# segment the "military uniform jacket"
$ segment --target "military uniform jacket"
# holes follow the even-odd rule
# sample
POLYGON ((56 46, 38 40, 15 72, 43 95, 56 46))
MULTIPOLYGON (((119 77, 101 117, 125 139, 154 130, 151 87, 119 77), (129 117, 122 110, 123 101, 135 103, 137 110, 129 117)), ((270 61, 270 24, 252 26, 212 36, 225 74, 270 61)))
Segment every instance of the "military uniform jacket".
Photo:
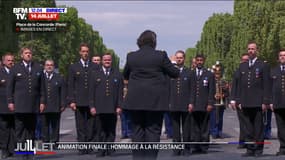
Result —
POLYGON ((61 108, 61 107, 65 107, 66 103, 66 85, 63 77, 56 73, 53 73, 51 78, 49 80, 46 75, 44 76, 46 92, 46 107, 43 113, 59 113, 61 108))
POLYGON ((171 78, 170 81, 170 111, 188 111, 188 106, 190 103, 190 94, 191 88, 190 71, 188 68, 184 67, 183 67, 182 71, 179 76, 178 78, 171 78))
POLYGON ((76 103, 77 106, 89 106, 89 98, 88 94, 89 90, 88 81, 91 71, 96 70, 98 70, 98 65, 95 64, 89 61, 88 66, 87 68, 84 68, 82 63, 80 61, 76 63, 71 65, 69 68, 68 79, 68 98, 67 98, 69 103, 76 103))
POLYGON ((12 112, 8 110, 7 96, 6 92, 9 75, 9 72, 8 74, 4 67, 1 67, 0 70, 0 114, 11 114, 12 112))
POLYGON ((270 74, 272 81, 272 102, 274 106, 274 108, 285 108, 285 71, 281 71, 281 68, 278 64, 278 66, 271 70, 271 74, 270 74))
POLYGON ((89 105, 90 107, 94 107, 96 108, 96 112, 97 114, 104 113, 116 113, 116 108, 122 106, 123 96, 123 78, 121 74, 118 69, 111 68, 109 75, 105 75, 105 74, 102 68, 101 68, 97 71, 92 72, 90 79, 89 98, 89 105))
POLYGON ((194 70, 192 71, 190 76, 191 78, 191 85, 193 86, 191 90, 191 94, 190 103, 194 105, 193 111, 206 111, 207 105, 214 105, 215 101, 214 94, 215 96, 215 81, 213 73, 212 73, 204 68, 202 70, 202 74, 199 78, 197 75, 196 70, 194 70))
POLYGON ((230 96, 230 100, 235 100, 236 98, 237 93, 237 89, 238 75, 238 70, 239 72, 238 68, 234 73, 232 82, 230 96))
POLYGON ((242 107, 261 107, 263 103, 264 104, 269 104, 270 102, 270 96, 271 92, 270 88, 271 84, 270 79, 270 69, 268 65, 262 61, 258 59, 257 59, 254 64, 253 66, 249 67, 249 63, 247 62, 241 63, 239 67, 239 70, 237 74, 238 82, 237 81, 238 88, 236 100, 239 105, 240 103, 242 107))
POLYGON ((15 113, 36 113, 39 111, 39 107, 40 103, 45 104, 45 90, 43 76, 43 70, 42 65, 41 67, 39 63, 31 62, 31 70, 30 74, 29 72, 25 67, 24 63, 22 62, 17 64, 16 64, 11 68, 10 73, 10 78, 8 82, 7 93, 8 103, 14 103, 15 107, 15 113))
POLYGON ((127 60, 123 75, 126 80, 128 80, 128 92, 125 99, 125 103, 123 107, 130 110, 138 110, 161 111, 168 110, 169 102, 169 85, 166 84, 170 82, 168 81, 166 75, 174 78, 179 76, 179 70, 172 64, 168 58, 166 52, 158 51, 148 46, 142 46, 138 51, 132 52, 127 55, 127 60))

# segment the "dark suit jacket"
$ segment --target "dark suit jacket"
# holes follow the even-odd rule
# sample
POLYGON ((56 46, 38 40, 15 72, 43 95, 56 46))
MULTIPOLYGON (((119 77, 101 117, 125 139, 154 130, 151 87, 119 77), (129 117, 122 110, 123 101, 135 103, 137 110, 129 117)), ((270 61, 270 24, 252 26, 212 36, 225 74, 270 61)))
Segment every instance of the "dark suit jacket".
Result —
POLYGON ((83 106, 88 107, 89 105, 89 98, 88 94, 89 92, 88 80, 90 75, 90 72, 93 70, 98 70, 98 65, 93 63, 90 60, 88 66, 88 67, 86 70, 83 66, 80 61, 78 62, 73 64, 69 67, 68 80, 68 99, 69 103, 76 103, 77 106, 83 106))
POLYGON ((238 68, 234 73, 233 76, 232 83, 231 87, 230 100, 235 100, 236 98, 237 93, 237 89, 238 85, 237 87, 238 77, 238 70, 239 72, 238 68))
POLYGON ((96 113, 100 114, 101 113, 115 113, 117 107, 122 107, 123 95, 123 78, 121 74, 118 69, 111 68, 111 70, 109 76, 106 76, 102 68, 101 67, 99 71, 93 71, 91 75, 91 78, 89 82, 89 106, 91 107, 95 107, 96 109, 96 113))
POLYGON ((127 55, 127 61, 125 66, 123 75, 126 80, 128 80, 128 92, 125 99, 125 103, 124 108, 131 110, 142 110, 159 111, 168 110, 169 100, 169 88, 167 84, 169 82, 166 75, 174 78, 179 76, 179 71, 170 61, 167 56, 166 52, 158 51, 148 46, 142 46, 138 51, 132 52, 127 55))
POLYGON ((270 90, 271 92, 270 85, 271 87, 270 80, 270 69, 268 65, 262 61, 258 59, 257 59, 253 66, 249 68, 248 62, 241 63, 239 67, 238 76, 237 74, 238 79, 237 86, 238 89, 236 99, 238 104, 240 103, 242 107, 261 107, 262 104, 269 104, 270 102, 270 90))
POLYGON ((39 110, 39 104, 41 103, 45 104, 46 103, 45 98, 45 90, 43 76, 43 69, 41 65, 37 63, 33 62, 31 64, 31 73, 28 72, 25 67, 23 63, 23 62, 16 64, 12 67, 10 72, 11 75, 9 80, 8 83, 7 91, 8 103, 14 103, 15 105, 15 113, 37 113, 39 110))
POLYGON ((61 107, 65 107, 66 103, 66 85, 63 77, 56 73, 53 73, 53 75, 51 79, 49 80, 46 76, 46 75, 44 76, 46 92, 46 107, 43 113, 59 113, 61 108, 61 107))
POLYGON ((188 68, 184 67, 178 78, 174 78, 170 79, 170 111, 188 111, 188 105, 190 104, 191 82, 190 76, 191 72, 188 68))
POLYGON ((203 69, 202 74, 199 79, 197 76, 196 71, 197 70, 193 70, 191 73, 191 82, 192 86, 191 93, 190 103, 194 105, 193 111, 206 111, 207 105, 211 105, 213 106, 215 102, 215 100, 214 96, 216 91, 215 90, 215 81, 213 73, 204 68, 203 69))
POLYGON ((279 65, 278 66, 272 69, 270 74, 272 81, 272 102, 274 106, 274 108, 285 108, 285 72, 281 72, 281 69, 279 65))
POLYGON ((8 110, 7 96, 6 92, 7 88, 6 89, 9 77, 9 75, 6 71, 4 67, 1 67, 0 70, 0 114, 11 114, 12 112, 8 110))

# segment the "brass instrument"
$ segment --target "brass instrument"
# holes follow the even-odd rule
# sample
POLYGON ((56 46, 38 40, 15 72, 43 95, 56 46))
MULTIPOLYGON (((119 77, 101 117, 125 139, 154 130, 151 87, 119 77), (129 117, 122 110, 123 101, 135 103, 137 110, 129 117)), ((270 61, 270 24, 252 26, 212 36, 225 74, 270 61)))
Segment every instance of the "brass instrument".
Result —
POLYGON ((215 97, 216 101, 215 106, 223 106, 224 104, 223 97, 225 96, 223 96, 222 81, 221 80, 217 80, 216 83, 216 92, 215 97))
POLYGON ((215 66, 214 64, 212 68, 215 76, 216 82, 215 86, 216 90, 215 96, 216 102, 215 106, 223 106, 224 104, 224 99, 223 101, 224 95, 223 90, 222 73, 222 68, 220 64, 219 65, 219 61, 217 61, 215 66))
POLYGON ((215 97, 216 103, 214 105, 216 110, 215 114, 215 121, 216 125, 218 125, 220 118, 220 109, 223 109, 220 107, 223 107, 225 105, 223 100, 224 96, 223 89, 223 84, 224 86, 222 79, 222 67, 219 62, 218 60, 214 66, 213 64, 212 70, 214 74, 216 81, 215 86, 216 90, 215 97))
POLYGON ((124 100, 127 94, 128 88, 128 81, 126 80, 124 80, 124 85, 123 92, 123 96, 124 100))

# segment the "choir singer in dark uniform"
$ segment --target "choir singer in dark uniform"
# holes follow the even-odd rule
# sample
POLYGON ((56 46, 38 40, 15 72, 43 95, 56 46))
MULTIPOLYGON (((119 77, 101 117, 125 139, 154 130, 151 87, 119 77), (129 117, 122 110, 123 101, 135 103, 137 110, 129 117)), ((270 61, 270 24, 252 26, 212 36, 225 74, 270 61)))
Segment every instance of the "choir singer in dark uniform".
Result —
POLYGON ((14 119, 14 113, 9 110, 8 107, 6 89, 8 81, 10 74, 10 70, 11 68, 14 64, 14 56, 10 53, 6 53, 2 58, 3 68, 1 65, 0 68, 0 138, 0 146, 2 151, 1 158, 4 159, 8 157, 11 157, 14 153, 15 143, 15 139, 14 126, 15 128, 14 119))
MULTIPOLYGON (((163 116, 163 111, 168 109, 169 102, 168 100, 169 96, 167 75, 173 78, 179 77, 179 69, 174 66, 169 59, 166 52, 155 50, 156 46, 156 34, 152 31, 146 30, 138 37, 137 43, 139 50, 131 52, 127 55, 127 60, 123 74, 125 79, 128 80, 128 92, 126 96, 125 103, 123 107, 130 112, 132 124, 132 142, 159 142, 160 140, 161 131, 163 116)), ((133 150, 133 159, 156 159, 158 150, 133 150)))
MULTIPOLYGON (((109 53, 105 53, 102 57, 102 66, 99 70, 99 72, 92 72, 89 83, 90 83, 89 94, 89 101, 90 111, 92 115, 96 115, 96 127, 98 135, 98 142, 115 142, 116 129, 117 115, 121 113, 121 109, 123 98, 123 79, 121 74, 117 68, 112 67, 112 55, 109 53)), ((96 157, 101 157, 112 154, 112 150, 109 149, 105 150, 100 150, 96 157)))
MULTIPOLYGON (((236 105, 236 101, 235 101, 237 93, 238 85, 237 87, 238 75, 238 70, 237 68, 233 75, 232 83, 231 87, 230 100, 229 107, 237 111, 237 114, 239 122, 239 129, 240 127, 239 134, 239 141, 240 143, 237 148, 240 149, 244 148, 246 147, 244 143, 245 141, 245 136, 244 132, 245 128, 243 116, 241 108, 238 108, 236 105)), ((247 62, 248 64, 248 60, 249 58, 248 53, 245 53, 241 55, 240 63, 242 63, 247 62)))
MULTIPOLYGON (((21 55, 22 61, 16 64, 12 67, 10 72, 11 76, 8 82, 7 93, 8 106, 10 110, 15 112, 15 124, 16 138, 18 143, 25 143, 26 140, 35 140, 35 130, 37 118, 37 113, 44 111, 45 105, 45 92, 43 76, 43 69, 41 65, 37 63, 32 61, 32 50, 26 47, 21 49, 21 55)), ((33 155, 23 155, 22 159, 33 159, 33 155)))
POLYGON ((258 50, 256 42, 249 42, 247 48, 249 56, 249 62, 245 62, 240 64, 238 73, 238 83, 238 90, 236 98, 236 102, 241 110, 244 117, 245 133, 245 141, 250 142, 259 142, 255 144, 246 144, 247 152, 242 156, 254 156, 258 157, 262 155, 264 145, 262 144, 264 141, 264 129, 263 116, 270 102, 270 88, 271 84, 269 75, 270 69, 268 65, 261 60, 257 58, 258 50))
MULTIPOLYGON (((209 124, 210 114, 211 110, 212 111, 215 101, 214 97, 215 93, 215 81, 213 73, 204 68, 205 56, 199 53, 196 57, 196 69, 192 71, 191 75, 191 83, 192 87, 191 92, 190 104, 188 108, 189 112, 192 112, 191 119, 191 141, 198 142, 209 142, 210 138, 209 137, 210 122, 209 124)), ((207 153, 209 146, 208 144, 198 144, 193 147, 194 151, 201 153, 207 153)))
POLYGON ((276 154, 277 156, 281 155, 285 155, 285 97, 285 49, 281 49, 279 52, 279 65, 272 69, 270 74, 272 81, 272 104, 270 104, 270 106, 271 110, 275 112, 276 121, 278 132, 278 138, 280 143, 280 147, 278 152, 276 154))
MULTIPOLYGON (((68 80, 68 88, 67 99, 69 104, 71 108, 75 113, 76 128, 77 134, 77 138, 78 142, 89 142, 94 140, 94 125, 95 121, 94 117, 90 114, 89 101, 89 88, 88 81, 91 71, 98 70, 99 66, 89 60, 89 49, 88 44, 82 43, 79 48, 80 60, 69 67, 68 80)), ((89 154, 91 150, 79 150, 79 154, 89 154)))
POLYGON ((59 141, 60 116, 62 111, 64 111, 65 107, 66 99, 66 85, 62 76, 57 73, 54 72, 54 61, 52 60, 47 60, 45 61, 44 70, 44 80, 46 91, 46 108, 41 115, 42 121, 42 138, 43 142, 50 142, 54 143, 59 141))
MULTIPOLYGON (((171 78, 170 81, 170 114, 173 130, 173 142, 186 142, 190 141, 190 115, 188 111, 188 107, 190 103, 190 93, 191 89, 190 76, 191 71, 185 66, 184 65, 185 55, 184 51, 180 50, 175 53, 177 65, 180 71, 180 74, 178 78, 171 78), (182 127, 182 131, 181 133, 181 129, 182 127)), ((189 146, 188 144, 184 151, 180 150, 173 150, 173 154, 174 156, 179 155, 185 155, 189 154, 189 146)))

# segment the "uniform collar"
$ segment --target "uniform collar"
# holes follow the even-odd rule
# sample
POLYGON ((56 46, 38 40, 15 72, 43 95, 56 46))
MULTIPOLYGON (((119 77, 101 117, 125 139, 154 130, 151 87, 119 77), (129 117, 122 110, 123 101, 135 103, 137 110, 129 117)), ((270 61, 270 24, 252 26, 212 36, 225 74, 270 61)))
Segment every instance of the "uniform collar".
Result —
POLYGON ((32 62, 26 63, 28 62, 25 62, 24 60, 22 61, 25 67, 27 67, 28 64, 31 66, 32 62))
POLYGON ((257 59, 257 57, 256 57, 253 59, 248 61, 250 64, 251 62, 253 66, 254 65, 257 59))
POLYGON ((47 78, 49 78, 49 80, 52 79, 53 75, 54 77, 54 72, 51 72, 49 76, 49 73, 45 71, 44 72, 47 78))
POLYGON ((179 67, 180 72, 182 72, 184 68, 184 66, 180 66, 182 67, 179 67))
POLYGON ((104 73, 105 73, 107 69, 108 69, 109 73, 111 71, 111 67, 109 68, 104 68, 106 67, 102 66, 102 69, 104 73))
MULTIPOLYGON (((285 64, 280 64, 280 69, 281 69, 281 71, 283 71, 283 67, 285 67, 285 64)), ((284 69, 285 69, 285 68, 284 69)))
POLYGON ((83 66, 85 66, 85 63, 87 63, 87 68, 89 64, 89 60, 85 61, 84 61, 81 57, 80 62, 82 65, 83 66))
POLYGON ((10 73, 10 69, 8 67, 4 66, 4 70, 7 71, 5 72, 9 74, 10 73))

